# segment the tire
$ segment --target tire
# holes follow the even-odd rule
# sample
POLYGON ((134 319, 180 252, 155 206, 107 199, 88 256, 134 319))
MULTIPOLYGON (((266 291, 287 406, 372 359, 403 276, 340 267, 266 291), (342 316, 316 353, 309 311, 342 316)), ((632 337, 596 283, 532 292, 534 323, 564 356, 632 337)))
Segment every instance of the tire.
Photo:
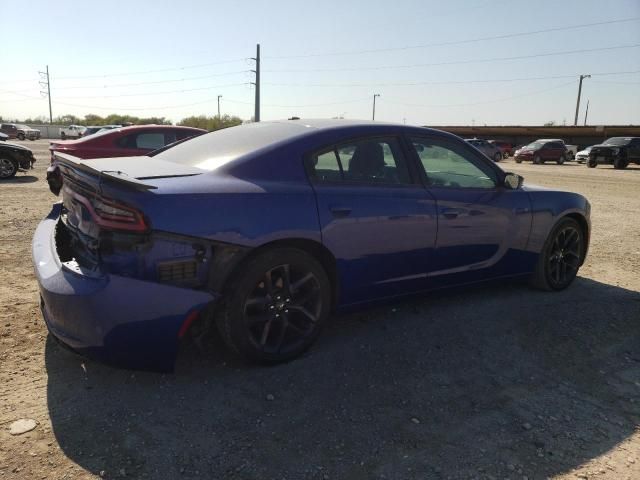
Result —
POLYGON ((557 164, 560 165, 561 165, 565 163, 566 159, 565 155, 562 155, 559 159, 558 157, 557 164))
POLYGON ((540 164, 544 163, 540 157, 541 156, 534 156, 533 161, 534 164, 540 164))
POLYGON ((616 157, 614 160, 613 165, 615 169, 625 169, 628 165, 628 161, 624 158, 620 157, 616 157))
POLYGON ((26 140, 25 139, 25 135, 23 133, 19 133, 17 136, 18 139, 22 141, 26 140))
POLYGON ((547 239, 539 256, 535 271, 531 279, 531 285, 535 288, 550 291, 560 291, 568 287, 573 281, 582 263, 585 250, 585 238, 581 227, 574 218, 565 217, 558 222, 552 230, 547 239))
POLYGON ((502 153, 498 152, 496 154, 495 152, 494 158, 493 158, 496 163, 503 159, 502 153))
POLYGON ((588 159, 586 163, 589 168, 595 168, 597 165, 597 161, 592 159, 588 159))
POLYGON ((61 134, 61 139, 64 140, 66 139, 66 135, 63 131, 61 134))
POLYGON ((521 162, 522 164, 522 160, 521 158, 517 158, 516 157, 515 162, 520 164, 521 162))
POLYGON ((226 344, 245 360, 253 363, 274 364, 285 362, 300 356, 314 343, 327 319, 331 308, 331 285, 324 269, 319 262, 302 250, 291 248, 276 248, 264 252, 248 260, 233 274, 223 295, 223 303, 216 317, 216 324, 226 344), (284 279, 288 274, 289 282, 284 279))
POLYGON ((12 178, 16 174, 18 170, 18 166, 16 162, 12 159, 6 156, 0 156, 0 179, 7 179, 12 178))

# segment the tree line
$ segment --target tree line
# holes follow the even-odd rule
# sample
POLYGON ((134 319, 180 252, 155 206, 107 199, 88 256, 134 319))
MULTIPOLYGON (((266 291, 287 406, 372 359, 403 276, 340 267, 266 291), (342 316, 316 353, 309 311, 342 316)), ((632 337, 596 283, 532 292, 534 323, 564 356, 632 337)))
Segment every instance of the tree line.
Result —
MULTIPOLYGON (((113 125, 141 125, 146 124, 169 125, 173 123, 165 117, 140 117, 129 115, 110 114, 104 117, 94 114, 88 114, 83 117, 79 117, 74 115, 64 115, 53 118, 53 123, 60 125, 79 125, 90 126, 113 125)), ((217 116, 192 116, 184 118, 175 124, 178 125, 200 128, 211 131, 238 125, 242 124, 243 120, 239 117, 230 115, 217 116)), ((27 118, 21 121, 14 119, 4 119, 0 116, 0 122, 24 123, 29 124, 44 124, 48 123, 46 118, 41 116, 33 118, 27 118)))

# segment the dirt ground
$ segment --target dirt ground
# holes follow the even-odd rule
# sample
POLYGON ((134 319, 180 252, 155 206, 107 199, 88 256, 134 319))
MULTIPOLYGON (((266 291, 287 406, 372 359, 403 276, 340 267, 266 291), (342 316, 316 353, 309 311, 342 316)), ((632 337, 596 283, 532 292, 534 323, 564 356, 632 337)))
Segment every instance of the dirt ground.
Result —
POLYGON ((335 318, 310 354, 290 364, 269 368, 247 367, 237 362, 214 336, 199 347, 191 342, 183 348, 175 375, 165 375, 119 370, 88 361, 61 349, 48 336, 40 312, 30 253, 31 238, 38 221, 47 214, 53 199, 44 181, 47 163, 47 141, 25 142, 39 157, 35 170, 0 185, 0 479, 133 478, 344 479, 505 479, 571 478, 640 479, 640 166, 619 172, 608 166, 590 170, 583 165, 517 165, 508 159, 502 167, 523 174, 528 182, 583 193, 592 203, 593 234, 588 259, 572 288, 560 293, 536 292, 523 284, 511 283, 469 288, 463 293, 439 293, 367 312, 335 318), (37 428, 14 437, 8 431, 13 420, 34 418, 37 428))

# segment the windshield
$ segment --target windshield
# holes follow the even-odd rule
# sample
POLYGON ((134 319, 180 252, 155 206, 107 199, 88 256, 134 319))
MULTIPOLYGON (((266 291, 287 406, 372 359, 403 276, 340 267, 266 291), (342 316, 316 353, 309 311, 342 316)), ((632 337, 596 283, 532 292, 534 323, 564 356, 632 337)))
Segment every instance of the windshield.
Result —
POLYGON ((602 144, 607 145, 622 146, 627 145, 631 142, 631 138, 629 137, 615 137, 613 138, 608 139, 602 144))
POLYGON ((156 157, 161 160, 193 166, 206 170, 214 170, 240 157, 249 153, 290 138, 299 134, 306 133, 306 128, 301 124, 273 122, 262 122, 242 125, 228 128, 201 135, 179 144, 159 153, 156 157))
POLYGON ((544 142, 533 142, 529 144, 524 148, 537 149, 541 148, 544 146, 544 142))

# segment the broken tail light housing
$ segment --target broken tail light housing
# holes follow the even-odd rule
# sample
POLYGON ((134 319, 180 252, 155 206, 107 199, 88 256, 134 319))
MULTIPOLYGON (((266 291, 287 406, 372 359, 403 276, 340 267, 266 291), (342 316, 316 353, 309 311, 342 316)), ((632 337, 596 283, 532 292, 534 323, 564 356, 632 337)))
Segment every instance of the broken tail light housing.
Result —
POLYGON ((69 188, 65 185, 65 192, 70 195, 73 199, 81 203, 87 210, 96 224, 105 229, 126 231, 142 233, 147 231, 150 228, 145 219, 144 215, 140 210, 108 198, 91 194, 83 195, 69 188))

